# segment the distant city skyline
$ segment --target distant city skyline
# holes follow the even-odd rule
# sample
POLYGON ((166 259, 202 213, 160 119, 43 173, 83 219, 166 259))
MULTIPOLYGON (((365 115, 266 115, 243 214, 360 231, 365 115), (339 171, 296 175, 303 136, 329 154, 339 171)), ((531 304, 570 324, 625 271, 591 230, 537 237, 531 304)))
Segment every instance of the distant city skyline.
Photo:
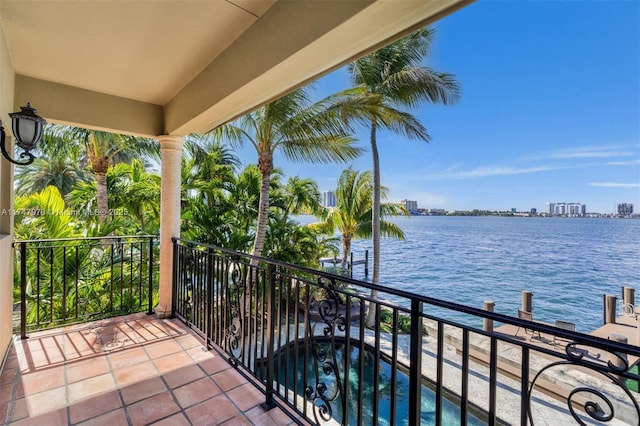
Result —
MULTIPOLYGON (((588 214, 608 214, 612 213, 624 216, 628 216, 634 213, 634 203, 620 203, 614 206, 614 212, 601 212, 589 211, 586 204, 577 202, 547 202, 544 214, 555 215, 584 216, 588 214)), ((420 206, 417 200, 403 199, 397 203, 403 206, 408 212, 413 214, 420 211, 429 210, 445 212, 450 211, 456 211, 456 209, 449 209, 431 208, 420 206)), ((335 195, 333 191, 322 191, 322 205, 325 207, 335 207, 336 203, 335 195)), ((538 214, 538 209, 534 207, 527 209, 520 209, 513 207, 510 209, 500 211, 523 212, 528 212, 533 215, 538 214)), ((480 209, 458 210, 461 211, 471 211, 480 209)), ((499 211, 493 209, 488 211, 499 211)))
POLYGON ((325 207, 335 207, 336 205, 336 199, 333 190, 329 190, 327 191, 323 191, 322 194, 322 205, 325 207))
MULTIPOLYGON (((623 203, 640 205, 640 1, 585 2, 476 2, 435 23, 436 38, 425 64, 438 71, 454 73, 462 88, 462 99, 454 106, 424 105, 412 112, 424 123, 432 137, 430 144, 408 140, 384 130, 378 134, 382 184, 388 188, 389 201, 416 200, 421 207, 454 210, 545 210, 549 202, 580 202, 587 205, 587 212, 616 213, 617 205, 623 203)), ((372 166, 368 129, 360 128, 355 136, 366 152, 352 163, 336 165, 293 163, 276 154, 275 164, 285 175, 313 178, 321 191, 334 190, 340 173, 350 165, 357 170, 370 170, 372 166)), ((351 86, 346 69, 342 68, 315 82, 317 99, 351 86)), ((237 152, 244 164, 256 163, 255 153, 248 149, 237 152)))

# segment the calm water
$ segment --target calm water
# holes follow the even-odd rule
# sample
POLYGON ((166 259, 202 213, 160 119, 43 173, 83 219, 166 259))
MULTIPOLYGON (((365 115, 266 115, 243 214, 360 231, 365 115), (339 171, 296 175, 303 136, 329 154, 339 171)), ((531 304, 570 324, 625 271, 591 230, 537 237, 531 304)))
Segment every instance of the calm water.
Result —
MULTIPOLYGON (((521 303, 521 291, 528 290, 533 292, 534 319, 552 323, 556 319, 566 319, 576 322, 579 331, 588 332, 602 325, 603 309, 602 294, 612 294, 621 297, 621 286, 630 286, 636 288, 636 303, 640 303, 640 220, 547 218, 468 217, 412 217, 392 218, 406 233, 406 241, 382 239, 380 284, 481 308, 483 300, 494 300, 497 312, 515 316, 521 303)), ((354 242, 352 249, 356 258, 363 257, 365 249, 370 248, 370 241, 359 240, 354 242)), ((353 278, 363 278, 363 266, 357 266, 353 278)), ((309 222, 311 218, 301 218, 301 222, 309 222)))

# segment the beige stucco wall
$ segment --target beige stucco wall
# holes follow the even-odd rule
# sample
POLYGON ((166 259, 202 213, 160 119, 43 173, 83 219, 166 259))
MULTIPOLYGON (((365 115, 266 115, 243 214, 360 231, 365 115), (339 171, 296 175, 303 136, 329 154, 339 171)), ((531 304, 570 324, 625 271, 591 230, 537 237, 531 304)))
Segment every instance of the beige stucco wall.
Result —
MULTIPOLYGON (((7 213, 13 207, 13 165, 4 159, 0 157, 0 362, 3 360, 12 338, 12 328, 11 324, 12 314, 12 301, 13 253, 12 245, 13 235, 13 216, 7 213)), ((6 127, 8 140, 11 133, 11 128, 8 113, 13 111, 15 78, 4 36, 0 30, 0 118, 6 127)))

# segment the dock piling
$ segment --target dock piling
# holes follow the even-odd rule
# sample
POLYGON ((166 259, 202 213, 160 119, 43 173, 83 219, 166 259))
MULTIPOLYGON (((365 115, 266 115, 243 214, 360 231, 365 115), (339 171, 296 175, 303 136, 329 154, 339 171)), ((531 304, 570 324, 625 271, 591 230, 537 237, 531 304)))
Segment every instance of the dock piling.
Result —
MULTIPOLYGON (((485 318, 483 320, 483 330, 486 332, 493 332, 493 320, 485 318)), ((485 300, 483 303, 483 309, 490 312, 494 312, 495 304, 494 302, 489 300, 485 300)))
POLYGON ((635 305, 635 289, 631 287, 623 286, 622 289, 623 303, 633 305, 635 305))
POLYGON ((612 295, 603 295, 604 303, 604 324, 612 323, 616 323, 616 313, 617 297, 612 295))
POLYGON ((353 278, 353 271, 354 259, 353 252, 351 252, 350 255, 349 265, 348 266, 350 274, 350 278, 353 278))
POLYGON ((523 291, 522 292, 522 305, 521 309, 526 312, 532 313, 533 309, 532 299, 533 295, 532 291, 525 290, 523 291))
POLYGON ((365 250, 365 256, 364 271, 365 277, 368 277, 368 250, 369 249, 365 250))

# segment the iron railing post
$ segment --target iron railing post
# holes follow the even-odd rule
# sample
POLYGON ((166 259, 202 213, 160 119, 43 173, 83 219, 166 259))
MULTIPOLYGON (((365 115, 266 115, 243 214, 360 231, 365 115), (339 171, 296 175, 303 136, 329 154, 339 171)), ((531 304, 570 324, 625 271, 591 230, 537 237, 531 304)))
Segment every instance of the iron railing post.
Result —
POLYGON ((419 300, 415 298, 411 300, 411 324, 410 347, 410 359, 409 398, 409 424, 414 425, 419 425, 421 420, 421 396, 422 362, 422 337, 421 316, 423 308, 423 303, 419 300))
POLYGON ((153 253, 154 237, 149 237, 149 248, 148 246, 149 251, 148 258, 149 256, 148 265, 148 309, 147 314, 153 314, 153 289, 154 283, 153 264, 154 260, 153 253))
POLYGON ((520 418, 521 424, 526 425, 529 412, 530 397, 529 390, 529 367, 530 357, 529 348, 523 345, 522 350, 521 373, 521 397, 520 418))
POLYGON ((20 307, 21 313, 21 321, 20 325, 21 339, 27 339, 26 330, 26 320, 27 316, 26 307, 26 295, 27 279, 26 275, 27 271, 26 264, 27 266, 26 253, 26 242, 20 242, 20 263, 21 285, 20 307))
POLYGON ((172 260, 173 265, 172 270, 172 287, 171 310, 171 316, 173 317, 176 311, 178 279, 179 259, 178 252, 178 241, 176 237, 172 237, 172 253, 173 251, 172 260))
POLYGON ((490 346, 489 361, 489 401, 488 424, 490 426, 494 426, 497 421, 497 386, 498 364, 498 350, 497 339, 493 336, 491 336, 490 346))
POLYGON ((274 264, 270 263, 268 265, 268 278, 267 289, 268 293, 267 302, 267 319, 266 323, 267 331, 267 353, 266 376, 265 409, 272 409, 275 405, 273 399, 274 367, 275 358, 274 349, 274 341, 275 337, 273 325, 273 322, 275 314, 275 302, 276 290, 275 286, 276 276, 276 268, 274 264))
MULTIPOLYGON (((213 249, 208 246, 206 254, 206 284, 204 300, 205 309, 204 328, 204 344, 203 351, 208 351, 208 341, 211 330, 211 324, 213 297, 213 276, 214 272, 213 263, 213 249)), ((213 335, 212 340, 213 342, 213 335)))

